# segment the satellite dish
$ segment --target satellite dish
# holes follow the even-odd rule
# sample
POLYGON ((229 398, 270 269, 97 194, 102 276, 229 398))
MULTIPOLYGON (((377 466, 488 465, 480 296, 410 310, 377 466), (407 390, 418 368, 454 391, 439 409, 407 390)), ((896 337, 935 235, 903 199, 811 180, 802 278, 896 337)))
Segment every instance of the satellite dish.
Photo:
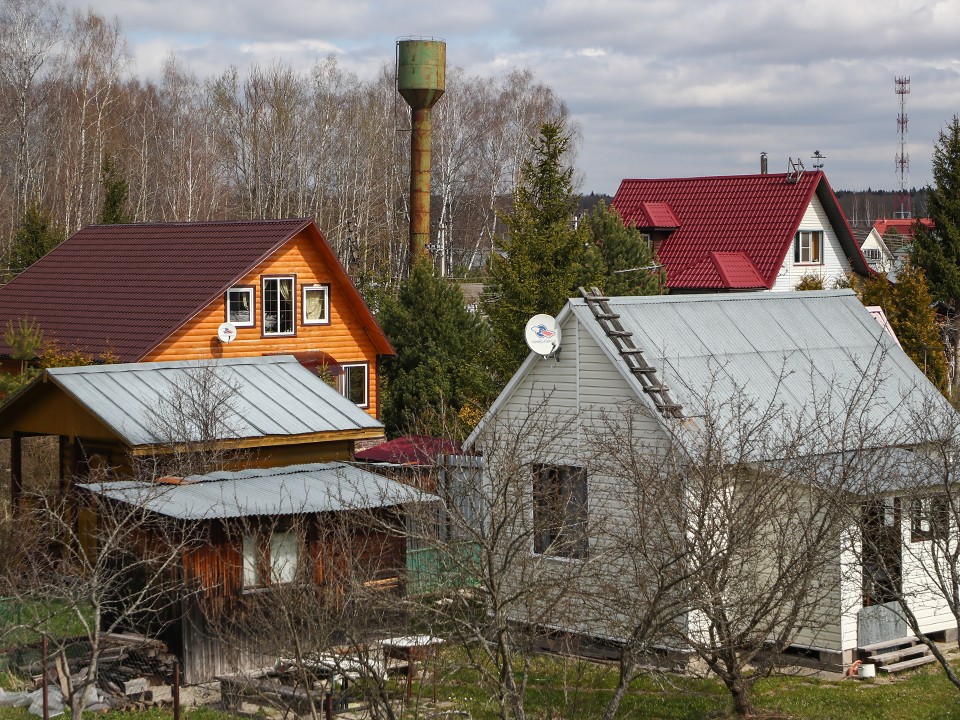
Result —
POLYGON ((561 337, 561 332, 554 317, 546 314, 539 314, 532 317, 527 323, 525 329, 525 340, 530 349, 544 357, 550 357, 556 354, 560 347, 561 337))
POLYGON ((217 335, 218 339, 223 343, 227 344, 233 341, 237 335, 237 330, 235 325, 230 322, 223 322, 218 326, 217 335))

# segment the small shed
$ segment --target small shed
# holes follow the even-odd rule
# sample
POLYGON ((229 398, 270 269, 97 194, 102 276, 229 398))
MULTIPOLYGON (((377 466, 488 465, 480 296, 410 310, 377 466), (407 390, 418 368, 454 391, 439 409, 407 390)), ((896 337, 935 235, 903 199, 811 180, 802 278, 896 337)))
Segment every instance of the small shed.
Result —
POLYGON ((65 491, 73 478, 98 473, 111 477, 132 477, 145 460, 161 462, 174 456, 217 449, 230 450, 229 467, 263 467, 320 461, 352 459, 355 441, 382 436, 382 424, 299 363, 294 356, 228 358, 216 360, 137 363, 48 369, 0 409, 0 437, 11 438, 11 501, 16 506, 23 491, 21 446, 23 437, 41 435, 59 437, 58 462, 61 490, 65 491))
MULTIPOLYGON (((256 603, 270 603, 294 583, 310 583, 327 590, 332 598, 341 593, 345 575, 366 585, 371 592, 401 593, 405 577, 404 507, 412 503, 430 502, 434 497, 374 473, 342 462, 294 465, 289 467, 216 472, 159 483, 121 480, 79 485, 82 491, 113 502, 135 506, 159 517, 171 518, 190 527, 197 541, 184 550, 177 566, 185 591, 156 631, 182 662, 185 683, 194 683, 274 662, 263 634, 280 631, 262 627, 253 635, 241 620, 256 603)), ((129 578, 133 587, 148 582, 147 578, 129 578)))

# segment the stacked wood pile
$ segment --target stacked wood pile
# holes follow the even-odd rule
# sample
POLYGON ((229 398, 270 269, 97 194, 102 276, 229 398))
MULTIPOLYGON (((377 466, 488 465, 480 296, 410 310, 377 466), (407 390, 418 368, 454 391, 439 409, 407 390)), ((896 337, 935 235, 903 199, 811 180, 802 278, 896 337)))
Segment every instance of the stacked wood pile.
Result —
MULTIPOLYGON (((174 677, 175 656, 169 653, 164 643, 131 633, 115 633, 102 636, 96 688, 107 707, 117 709, 144 709, 148 707, 170 705, 172 697, 171 685, 174 677)), ((89 641, 79 639, 67 647, 66 663, 58 662, 52 652, 47 661, 47 676, 49 684, 58 685, 58 675, 68 672, 74 679, 85 677, 91 660, 89 641)), ((41 687, 43 671, 40 645, 36 644, 18 649, 11 659, 10 669, 18 675, 32 679, 35 687, 41 687)))

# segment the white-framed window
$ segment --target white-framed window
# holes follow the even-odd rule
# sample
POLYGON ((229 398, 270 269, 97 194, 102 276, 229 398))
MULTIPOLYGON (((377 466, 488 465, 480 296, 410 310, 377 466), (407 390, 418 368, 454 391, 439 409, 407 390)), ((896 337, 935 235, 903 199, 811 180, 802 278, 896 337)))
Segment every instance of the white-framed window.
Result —
POLYGON ((238 327, 253 327, 255 323, 255 289, 251 287, 236 287, 228 290, 225 297, 226 315, 225 319, 238 327))
POLYGON ((865 259, 873 261, 877 261, 881 260, 881 252, 879 248, 864 248, 863 252, 865 259))
POLYGON ((939 494, 930 496, 911 499, 911 542, 921 542, 936 538, 941 539, 946 537, 950 523, 950 506, 946 495, 939 494))
POLYGON ((266 536, 256 533, 244 535, 242 543, 243 567, 243 588, 248 589, 291 583, 296 580, 299 564, 299 540, 296 532, 283 532, 275 531, 266 536))
POLYGON ((823 247, 823 230, 816 230, 808 231, 802 230, 797 232, 795 239, 795 251, 794 256, 795 262, 805 264, 823 264, 823 259, 822 249, 823 247))
POLYGON ((330 290, 329 285, 323 284, 302 286, 302 309, 303 315, 302 322, 306 325, 325 325, 330 323, 329 306, 329 298, 330 290))
POLYGON ((295 316, 295 277, 263 277, 262 282, 262 331, 264 335, 292 335, 296 333, 295 316))
POLYGON ((369 367, 367 363, 350 363, 341 365, 341 372, 339 378, 339 392, 360 407, 369 407, 369 367))
POLYGON ((585 468, 565 465, 539 464, 533 467, 533 501, 534 553, 569 558, 584 558, 588 547, 587 526, 587 474, 585 468))

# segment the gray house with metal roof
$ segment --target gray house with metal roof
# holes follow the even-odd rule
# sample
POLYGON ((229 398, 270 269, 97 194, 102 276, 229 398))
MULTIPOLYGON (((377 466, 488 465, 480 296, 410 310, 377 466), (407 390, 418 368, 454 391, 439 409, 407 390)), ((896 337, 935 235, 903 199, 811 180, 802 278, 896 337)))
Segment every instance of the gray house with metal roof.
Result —
MULTIPOLYGON (((655 474, 681 443, 696 444, 719 428, 743 427, 753 421, 768 441, 744 444, 743 435, 722 431, 710 437, 718 457, 737 457, 745 465, 777 462, 779 453, 789 457, 779 468, 797 467, 797 483, 837 483, 840 474, 850 474, 842 495, 858 508, 857 492, 877 492, 881 527, 897 558, 896 581, 908 594, 925 632, 955 635, 957 623, 943 599, 925 584, 917 553, 900 552, 901 544, 914 542, 906 504, 901 508, 895 478, 910 480, 915 468, 906 459, 921 457, 932 437, 921 429, 921 418, 952 418, 954 410, 850 291, 603 298, 590 292, 569 301, 556 319, 563 340, 556 356, 529 355, 464 445, 496 462, 497 452, 488 452, 504 434, 520 427, 531 439, 540 425, 544 439, 517 443, 525 450, 527 521, 516 525, 528 534, 530 559, 553 562, 558 570, 583 567, 593 589, 628 578, 615 532, 636 521, 644 501, 633 496, 623 477, 612 473, 610 458, 640 457, 655 474)), ((797 628, 792 643, 833 664, 848 663, 860 646, 895 639, 903 624, 884 622, 885 600, 870 572, 866 544, 846 543, 839 535, 822 568, 823 597, 816 626, 797 628)), ((591 614, 587 600, 558 603, 554 617, 536 618, 536 623, 617 643, 624 628, 612 614, 591 614)), ((681 614, 687 628, 698 622, 692 613, 681 614)), ((584 599, 592 588, 582 587, 584 599)))

